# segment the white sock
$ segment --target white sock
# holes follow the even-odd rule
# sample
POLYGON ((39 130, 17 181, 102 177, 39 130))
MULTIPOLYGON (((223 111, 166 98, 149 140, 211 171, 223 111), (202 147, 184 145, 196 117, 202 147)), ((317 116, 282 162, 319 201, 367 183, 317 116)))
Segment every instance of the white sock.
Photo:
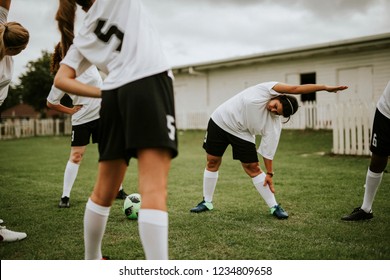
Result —
POLYGON ((109 217, 110 207, 101 206, 95 203, 90 199, 89 199, 86 205, 85 213, 84 218, 84 234, 85 256, 85 260, 98 260, 102 259, 101 246, 108 218, 109 217))
POLYGON ((218 179, 218 171, 214 172, 209 171, 205 169, 204 171, 203 186, 203 190, 204 200, 207 202, 212 202, 214 193, 218 179))
POLYGON ((164 211, 151 209, 140 209, 139 211, 138 222, 140 238, 142 243, 146 259, 147 260, 168 260, 168 213, 164 211))
POLYGON ((74 163, 68 160, 64 174, 63 192, 62 197, 66 197, 64 196, 70 197, 70 193, 78 173, 79 168, 79 164, 74 163))
POLYGON ((273 206, 277 205, 276 199, 274 195, 274 193, 272 193, 268 185, 267 186, 263 186, 266 175, 263 171, 262 173, 252 179, 252 181, 255 187, 259 193, 265 201, 269 208, 273 207, 273 206))
POLYGON ((119 190, 119 191, 123 190, 123 187, 121 183, 119 190))
POLYGON ((383 174, 383 172, 381 173, 375 173, 371 171, 368 169, 366 177, 365 190, 363 202, 361 209, 363 209, 367 213, 371 211, 373 202, 377 191, 381 182, 383 174))

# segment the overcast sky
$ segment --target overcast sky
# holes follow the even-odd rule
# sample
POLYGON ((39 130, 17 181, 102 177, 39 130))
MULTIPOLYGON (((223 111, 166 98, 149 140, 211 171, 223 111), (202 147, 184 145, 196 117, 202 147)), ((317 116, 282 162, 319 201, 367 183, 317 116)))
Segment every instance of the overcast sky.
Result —
MULTIPOLYGON (((385 0, 142 0, 151 17, 160 33, 167 56, 173 66, 204 62, 291 48, 354 38, 390 32, 390 0, 385 0)), ((9 21, 18 21, 29 30, 31 38, 27 49, 14 58, 15 62, 14 82, 21 73, 25 72, 27 63, 40 57, 43 50, 52 51, 59 39, 59 35, 54 17, 58 6, 58 0, 12 0, 9 17, 9 21)), ((79 11, 77 19, 82 20, 83 12, 79 11)))

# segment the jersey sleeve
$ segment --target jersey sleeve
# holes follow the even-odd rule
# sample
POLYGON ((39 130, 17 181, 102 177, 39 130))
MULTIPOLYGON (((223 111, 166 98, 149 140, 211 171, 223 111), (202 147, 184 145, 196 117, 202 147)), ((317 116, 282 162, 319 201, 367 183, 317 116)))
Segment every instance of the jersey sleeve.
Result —
POLYGON ((279 118, 275 118, 272 123, 268 123, 267 127, 266 127, 261 139, 260 145, 257 151, 261 155, 265 158, 272 160, 273 160, 274 157, 276 152, 280 137, 281 131, 281 123, 279 118))
POLYGON ((77 49, 73 44, 69 49, 65 57, 61 62, 61 64, 64 64, 72 68, 76 71, 76 76, 79 76, 92 66, 92 65, 77 49))
POLYGON ((53 85, 49 94, 47 98, 47 101, 52 104, 55 105, 59 105, 62 98, 65 94, 65 93, 57 88, 53 85))
POLYGON ((272 88, 277 84, 279 83, 276 81, 272 81, 270 82, 266 82, 262 84, 268 91, 270 95, 272 95, 274 97, 279 95, 281 94, 277 92, 272 88))
POLYGON ((0 24, 3 24, 7 22, 8 14, 8 10, 3 7, 0 7, 0 24))
POLYGON ((0 91, 0 106, 2 105, 8 94, 9 84, 7 85, 6 86, 1 88, 0 91))

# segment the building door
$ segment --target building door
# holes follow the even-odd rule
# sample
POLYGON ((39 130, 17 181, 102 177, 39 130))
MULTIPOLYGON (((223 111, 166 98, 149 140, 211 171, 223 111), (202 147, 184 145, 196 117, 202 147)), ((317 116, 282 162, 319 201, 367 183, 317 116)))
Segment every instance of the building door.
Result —
POLYGON ((359 67, 355 68, 343 69, 338 70, 338 85, 346 85, 349 87, 346 91, 341 94, 337 94, 337 101, 341 103, 346 103, 350 102, 357 103, 368 103, 373 102, 373 73, 372 66, 368 66, 364 67, 359 67))

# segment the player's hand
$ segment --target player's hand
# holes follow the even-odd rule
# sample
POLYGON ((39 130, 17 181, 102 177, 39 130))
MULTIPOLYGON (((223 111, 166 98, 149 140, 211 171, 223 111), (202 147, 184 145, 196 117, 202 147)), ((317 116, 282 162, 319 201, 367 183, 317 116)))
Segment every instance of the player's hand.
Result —
POLYGON ((76 105, 72 107, 72 115, 79 111, 83 106, 84 105, 76 105))
POLYGON ((270 189, 272 193, 276 193, 275 192, 273 181, 271 176, 267 175, 266 176, 263 186, 266 187, 267 187, 267 184, 270 189))
POLYGON ((326 86, 326 91, 331 92, 336 92, 341 91, 349 88, 347 87, 349 86, 326 86))

